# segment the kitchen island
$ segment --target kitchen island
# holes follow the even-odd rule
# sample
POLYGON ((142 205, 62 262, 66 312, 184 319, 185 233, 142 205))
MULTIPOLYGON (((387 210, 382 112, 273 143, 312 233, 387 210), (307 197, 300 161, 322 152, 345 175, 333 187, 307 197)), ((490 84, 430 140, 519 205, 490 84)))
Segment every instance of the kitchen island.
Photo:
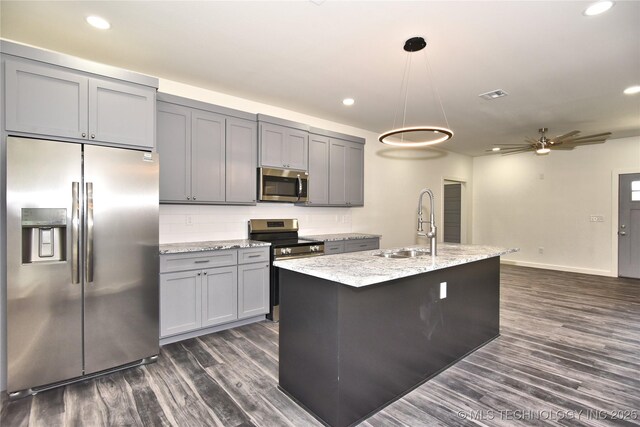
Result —
POLYGON ((280 268, 280 295, 281 311, 280 330, 279 385, 281 389, 325 424, 336 427, 353 425, 395 400, 476 349, 499 336, 499 257, 517 250, 483 246, 440 244, 437 257, 423 254, 412 258, 387 258, 380 250, 283 261, 277 261, 274 265, 280 268))

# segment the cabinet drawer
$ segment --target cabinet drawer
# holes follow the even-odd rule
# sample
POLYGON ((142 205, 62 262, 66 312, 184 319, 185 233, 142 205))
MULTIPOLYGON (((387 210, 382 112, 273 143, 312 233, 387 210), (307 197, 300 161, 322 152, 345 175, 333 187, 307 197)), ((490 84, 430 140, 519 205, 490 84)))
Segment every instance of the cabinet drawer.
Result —
POLYGON ((232 250, 195 252, 182 254, 162 255, 160 258, 160 272, 163 273, 199 269, 204 269, 214 267, 228 266, 237 264, 238 256, 238 250, 232 250))
POLYGON ((338 241, 336 242, 325 242, 324 251, 326 255, 332 254, 343 253, 345 250, 345 242, 343 241, 338 241))
POLYGON ((345 241, 345 252, 351 252, 371 250, 378 249, 379 247, 379 239, 359 239, 357 240, 345 241))
POLYGON ((270 247, 257 247, 255 248, 246 248, 238 250, 238 264, 245 264, 265 261, 269 263, 269 253, 270 247))

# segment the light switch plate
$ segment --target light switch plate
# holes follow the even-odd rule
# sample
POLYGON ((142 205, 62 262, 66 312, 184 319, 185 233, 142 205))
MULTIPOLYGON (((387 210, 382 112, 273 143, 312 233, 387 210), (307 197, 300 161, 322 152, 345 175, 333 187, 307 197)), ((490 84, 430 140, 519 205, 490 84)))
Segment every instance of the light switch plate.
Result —
POLYGON ((441 282, 440 285, 440 299, 443 299, 447 297, 447 282, 441 282))

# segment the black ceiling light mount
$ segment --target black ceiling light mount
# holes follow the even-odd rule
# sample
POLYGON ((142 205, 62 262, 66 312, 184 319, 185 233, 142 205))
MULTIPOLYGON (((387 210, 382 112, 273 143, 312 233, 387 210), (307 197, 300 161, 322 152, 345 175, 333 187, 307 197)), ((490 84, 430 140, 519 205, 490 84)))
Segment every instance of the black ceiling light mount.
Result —
MULTIPOLYGON (((437 98, 447 126, 446 127, 434 126, 419 126, 405 127, 406 117, 406 108, 409 89, 408 78, 411 65, 410 54, 423 50, 427 45, 426 40, 422 37, 417 36, 406 40, 403 48, 408 55, 403 76, 403 83, 401 87, 401 94, 404 86, 404 99, 403 120, 402 127, 395 128, 395 118, 394 121, 394 128, 386 132, 382 133, 379 137, 379 141, 385 144, 404 147, 411 147, 433 145, 447 140, 453 138, 453 133, 450 129, 439 94, 432 84, 432 88, 437 98), (408 79, 406 85, 404 83, 404 78, 408 79)), ((430 68, 427 59, 427 69, 430 74, 430 68)))

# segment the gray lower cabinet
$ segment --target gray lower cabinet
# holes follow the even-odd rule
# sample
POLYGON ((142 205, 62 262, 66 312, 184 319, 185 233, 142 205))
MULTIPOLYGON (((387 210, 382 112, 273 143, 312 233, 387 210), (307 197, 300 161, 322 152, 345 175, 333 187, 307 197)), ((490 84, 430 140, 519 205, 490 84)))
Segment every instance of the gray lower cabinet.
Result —
POLYGON ((326 255, 362 251, 379 249, 379 238, 367 238, 365 239, 356 239, 336 241, 331 241, 325 242, 324 250, 326 255))
POLYGON ((268 263, 261 262, 252 264, 238 265, 238 319, 248 318, 268 312, 269 296, 269 267, 268 263))
POLYGON ((269 247, 252 248, 160 255, 160 337, 163 338, 196 331, 208 327, 229 324, 239 320, 263 315, 269 312, 269 247))
POLYGON ((212 326, 233 321, 238 318, 238 268, 234 266, 209 269, 203 271, 202 282, 202 327, 212 326))
POLYGON ((311 134, 309 140, 309 194, 306 206, 362 206, 364 202, 364 144, 330 137, 322 135, 311 134))
POLYGON ((110 143, 150 149, 154 148, 155 132, 155 112, 156 92, 155 88, 137 84, 103 78, 40 62, 23 59, 15 60, 8 57, 5 60, 5 129, 9 131, 45 136, 68 138, 110 143))
POLYGON ((265 122, 259 124, 260 139, 259 148, 260 166, 265 167, 283 168, 308 171, 308 145, 309 135, 307 131, 302 130, 265 122))
POLYGON ((248 120, 231 117, 199 109, 167 102, 158 101, 157 106, 157 147, 162 163, 160 171, 160 201, 170 203, 254 204, 256 200, 256 149, 257 142, 256 123, 248 120))

